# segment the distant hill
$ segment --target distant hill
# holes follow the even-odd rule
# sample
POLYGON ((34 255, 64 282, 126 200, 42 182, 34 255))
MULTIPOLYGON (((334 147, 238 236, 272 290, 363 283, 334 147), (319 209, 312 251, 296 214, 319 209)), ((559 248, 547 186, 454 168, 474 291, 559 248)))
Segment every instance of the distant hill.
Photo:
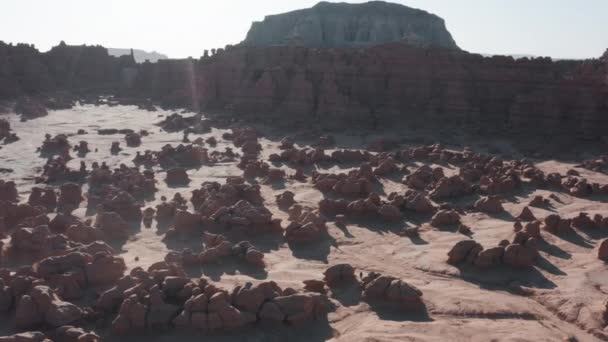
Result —
POLYGON ((394 42, 402 42, 415 45, 443 47, 453 49, 459 49, 451 35, 447 30, 443 19, 435 15, 422 10, 411 8, 403 5, 380 1, 371 1, 366 3, 358 4, 319 2, 315 7, 265 17, 263 21, 253 23, 246 37, 242 44, 248 46, 292 45, 314 47, 362 47, 394 42))
MULTIPOLYGON (((149 52, 143 50, 133 49, 134 56, 136 63, 142 63, 148 60, 151 62, 156 62, 161 59, 169 59, 166 55, 159 53, 155 51, 149 52)), ((109 54, 116 57, 124 55, 128 55, 131 53, 131 49, 113 48, 107 48, 109 54)))

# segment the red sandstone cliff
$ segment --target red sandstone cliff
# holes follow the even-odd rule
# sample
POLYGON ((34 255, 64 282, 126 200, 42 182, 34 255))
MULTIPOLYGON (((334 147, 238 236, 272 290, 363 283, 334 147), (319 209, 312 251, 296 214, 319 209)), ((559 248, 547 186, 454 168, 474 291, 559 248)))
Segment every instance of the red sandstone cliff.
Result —
POLYGON ((165 60, 154 63, 135 64, 128 56, 117 58, 108 55, 104 48, 60 46, 47 53, 40 53, 28 45, 0 45, 0 98, 65 90, 81 92, 111 92, 123 96, 148 97, 168 105, 189 106, 290 125, 311 124, 327 127, 384 127, 402 124, 412 126, 453 126, 476 130, 521 133, 530 131, 548 135, 564 134, 592 139, 605 136, 608 129, 608 59, 554 62, 544 58, 515 60, 510 57, 485 57, 467 52, 433 48, 418 48, 396 43, 364 49, 324 49, 293 47, 233 47, 201 59, 165 60))
POLYGON ((513 60, 510 56, 485 58, 479 55, 450 50, 417 48, 394 44, 365 49, 317 49, 290 47, 245 48, 236 46, 207 59, 172 61, 144 66, 137 89, 169 103, 194 102, 204 108, 230 110, 239 115, 291 123, 317 123, 324 126, 343 127, 345 123, 353 126, 378 127, 400 124, 433 126, 450 124, 475 129, 521 132, 529 130, 549 134, 565 133, 590 138, 602 136, 608 127, 608 107, 605 63, 599 60, 554 62, 546 58, 513 60))

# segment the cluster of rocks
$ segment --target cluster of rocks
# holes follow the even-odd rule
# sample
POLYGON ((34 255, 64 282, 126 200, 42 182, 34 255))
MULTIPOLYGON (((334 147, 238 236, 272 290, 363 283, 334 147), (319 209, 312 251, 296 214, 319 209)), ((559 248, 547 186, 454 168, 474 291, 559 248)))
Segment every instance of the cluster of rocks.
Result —
POLYGON ((18 202, 19 197, 15 182, 11 181, 5 181, 0 179, 0 201, 17 202, 18 202))
POLYGON ((312 175, 312 180, 315 188, 323 192, 332 192, 346 196, 366 196, 373 191, 373 185, 372 181, 375 180, 372 168, 370 164, 363 164, 358 170, 354 170, 346 174, 342 173, 338 174, 324 174, 314 171, 312 175))
POLYGON ((265 206, 257 206, 246 200, 240 200, 231 206, 223 206, 206 218, 202 220, 213 229, 219 230, 221 232, 225 232, 229 231, 233 233, 249 235, 256 235, 266 233, 277 233, 282 232, 281 220, 273 217, 272 213, 265 206))
POLYGON ((56 157, 48 159, 46 163, 43 167, 42 175, 36 178, 36 183, 48 183, 75 182, 79 183, 84 181, 88 173, 85 163, 81 161, 81 167, 77 170, 70 168, 68 164, 70 158, 65 156, 56 156, 56 157))
POLYGON ((148 217, 153 216, 158 222, 165 223, 170 222, 174 219, 176 214, 178 210, 185 211, 187 210, 187 202, 180 193, 176 193, 171 201, 167 201, 167 200, 164 196, 161 198, 162 202, 156 206, 156 209, 148 210, 152 208, 145 209, 148 213, 148 217))
POLYGON ((89 193, 87 205, 89 209, 95 209, 99 213, 106 213, 111 212, 115 213, 125 221, 130 222, 139 222, 142 218, 142 203, 138 201, 131 195, 127 192, 112 186, 104 186, 96 191, 95 193, 89 193))
POLYGON ((499 197, 495 196, 486 196, 488 197, 483 197, 476 201, 474 205, 474 208, 482 212, 490 214, 498 214, 504 212, 504 207, 503 209, 502 203, 499 197))
POLYGON ((129 275, 118 280, 117 285, 101 294, 96 304, 96 309, 105 312, 110 312, 118 307, 118 314, 112 323, 112 331, 118 335, 143 332, 147 329, 155 329, 166 330, 174 327, 179 330, 188 330, 206 333, 225 331, 229 332, 255 323, 286 324, 295 325, 318 319, 323 319, 329 308, 326 297, 312 293, 301 293, 289 288, 282 289, 273 282, 264 282, 254 286, 250 283, 236 287, 230 292, 212 285, 204 278, 193 280, 184 276, 183 271, 179 266, 166 262, 160 262, 153 265, 146 271, 140 268, 133 269, 129 275))
POLYGON ((15 311, 15 325, 21 329, 28 329, 44 327, 51 328, 56 328, 80 321, 90 315, 88 311, 65 300, 76 300, 84 297, 86 288, 111 284, 121 277, 126 267, 122 259, 111 256, 108 251, 99 250, 94 254, 66 251, 65 254, 44 258, 31 267, 21 267, 16 273, 6 269, 0 269, 0 312, 5 313, 13 307, 15 311))
POLYGON ((600 184, 595 182, 591 183, 585 178, 578 175, 578 172, 568 172, 571 174, 565 176, 559 173, 551 173, 547 174, 535 168, 529 167, 524 170, 522 174, 524 178, 529 178, 531 183, 538 187, 553 189, 566 192, 575 197, 587 197, 593 194, 608 194, 608 184, 600 184))
MULTIPOLYGON (((264 255, 260 250, 256 248, 248 241, 244 241, 234 244, 231 243, 222 235, 203 233, 203 239, 205 243, 205 247, 202 252, 198 255, 198 261, 203 264, 217 262, 219 259, 229 257, 235 257, 238 259, 244 260, 247 264, 258 267, 264 267, 264 255)), ((189 259, 186 255, 182 260, 187 260, 189 259)))
POLYGON ((173 186, 185 186, 190 183, 190 179, 185 168, 176 167, 168 170, 167 171, 165 180, 168 185, 173 186))
POLYGON ((100 166, 94 163, 92 169, 89 173, 88 182, 90 189, 90 193, 94 195, 99 192, 103 192, 105 188, 109 186, 127 192, 136 198, 141 199, 152 195, 157 191, 155 175, 152 170, 144 170, 142 173, 138 167, 128 167, 123 164, 112 170, 104 164, 100 166))
POLYGON ((268 160, 273 163, 280 162, 295 164, 307 165, 311 165, 317 163, 325 162, 329 162, 332 160, 330 156, 328 156, 322 148, 311 149, 303 148, 305 149, 300 149, 292 147, 287 148, 283 145, 281 145, 280 148, 285 150, 278 154, 273 153, 269 156, 268 160))
POLYGON ((74 146, 74 151, 78 153, 79 156, 84 156, 92 150, 89 149, 88 142, 86 141, 79 141, 79 144, 74 146))
POLYGON ((402 216, 402 211, 408 211, 423 215, 427 215, 435 213, 437 209, 428 198, 421 193, 409 189, 405 194, 392 193, 387 197, 388 201, 384 201, 376 194, 372 193, 365 199, 356 200, 351 202, 341 199, 335 200, 326 198, 319 202, 319 210, 324 214, 329 216, 338 215, 344 215, 355 218, 380 218, 386 221, 399 221, 402 216))
POLYGON ((46 208, 48 212, 52 212, 56 209, 57 205, 57 194, 53 188, 48 188, 32 187, 30 195, 28 199, 28 203, 32 206, 38 206, 46 208))
POLYGON ((440 228, 441 227, 459 225, 461 217, 459 213, 455 210, 451 209, 443 209, 436 212, 433 216, 430 223, 432 226, 440 228))
POLYGON ((201 121, 200 117, 196 116, 186 117, 181 115, 177 113, 173 113, 157 124, 160 127, 167 132, 175 132, 182 131, 186 130, 195 132, 201 134, 210 131, 210 128, 201 121))
MULTIPOLYGON (((608 167, 608 155, 602 155, 597 158, 585 160, 579 165, 576 166, 579 167, 587 169, 592 171, 605 173, 608 167)), ((0 136, 1 138, 1 134, 0 132, 0 136)))
POLYGON ((455 265, 459 265, 464 263, 473 265, 480 269, 490 269, 495 268, 501 265, 505 265, 516 268, 526 268, 531 267, 539 256, 538 247, 538 240, 540 237, 537 225, 532 224, 528 224, 525 229, 518 232, 512 242, 505 240, 501 241, 498 246, 484 249, 485 248, 474 240, 463 240, 456 243, 448 253, 448 263, 455 265))
POLYGON ((127 135, 135 133, 135 131, 131 129, 125 129, 107 128, 101 128, 96 131, 100 135, 112 135, 121 134, 126 136, 127 135))
POLYGON ((294 193, 288 190, 287 190, 280 194, 275 196, 275 199, 278 207, 282 210, 286 210, 296 203, 294 199, 295 195, 294 193))
POLYGON ((125 135, 125 140, 128 147, 137 147, 141 145, 141 135, 133 132, 134 133, 129 133, 125 135))
MULTIPOLYGON (((232 140, 235 146, 241 148, 243 155, 243 160, 253 160, 257 159, 257 156, 262 149, 262 148, 258 141, 259 135, 255 129, 251 127, 246 127, 242 128, 233 128, 231 133, 224 133, 223 138, 227 140, 232 140)), ((242 167, 247 164, 242 161, 239 166, 242 167)))
POLYGON ((186 145, 182 144, 175 147, 169 144, 163 146, 160 151, 154 153, 155 158, 158 162, 158 164, 165 168, 174 167, 185 167, 190 168, 199 166, 209 162, 209 158, 207 150, 197 145, 191 144, 186 145))
POLYGON ((425 310, 425 304, 422 298, 423 294, 418 288, 404 281, 392 276, 382 275, 375 272, 371 272, 358 281, 355 275, 355 270, 350 264, 338 264, 329 267, 324 273, 323 283, 307 281, 309 285, 315 284, 317 289, 326 284, 329 288, 334 289, 353 285, 357 285, 362 292, 362 299, 373 306, 387 307, 402 312, 419 312, 425 310))
POLYGON ((259 206, 263 205, 263 199, 260 192, 260 186, 246 184, 244 178, 240 177, 228 177, 225 184, 221 184, 217 182, 204 182, 199 189, 192 191, 191 201, 195 209, 202 214, 209 217, 223 207, 228 207, 234 205, 239 201, 244 200, 254 205, 259 206))
POLYGON ((269 164, 261 161, 251 160, 246 158, 242 160, 245 164, 243 172, 243 177, 248 179, 252 179, 258 177, 264 179, 261 181, 265 184, 270 184, 283 181, 285 179, 286 175, 285 171, 281 169, 277 168, 271 168, 269 164))
POLYGON ((443 168, 439 167, 433 168, 425 164, 421 166, 413 172, 405 176, 402 183, 406 184, 409 188, 417 190, 434 189, 434 184, 444 177, 443 168))
POLYGON ((69 153, 71 146, 68 140, 68 136, 64 134, 60 134, 53 137, 52 138, 50 134, 46 134, 42 145, 40 149, 41 154, 49 156, 55 155, 68 156, 69 158, 69 153))
POLYGON ((389 222, 401 220, 402 215, 399 204, 405 205, 405 202, 401 203, 401 198, 397 200, 394 199, 389 202, 385 202, 376 194, 371 194, 366 198, 349 202, 342 199, 334 200, 325 198, 319 202, 319 211, 325 215, 332 216, 341 215, 340 219, 344 216, 348 218, 380 218, 389 222))
POLYGON ((327 235, 326 218, 316 210, 314 210, 297 205, 293 205, 289 210, 289 223, 285 229, 285 239, 290 243, 307 243, 317 241, 327 235))

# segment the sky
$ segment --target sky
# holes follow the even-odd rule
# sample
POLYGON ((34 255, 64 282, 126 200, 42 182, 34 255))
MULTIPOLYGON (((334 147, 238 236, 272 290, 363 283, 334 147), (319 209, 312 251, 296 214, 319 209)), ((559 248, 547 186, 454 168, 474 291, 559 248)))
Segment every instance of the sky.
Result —
MULTIPOLYGON (((149 0, 0 0, 0 40, 13 43, 22 42, 29 43, 44 51, 64 40, 68 44, 96 44, 116 48, 135 48, 163 53, 173 58, 199 57, 204 50, 237 43, 243 40, 252 22, 261 20, 267 15, 313 6, 319 0, 173 0, 169 1, 149 0)), ((398 3, 428 11, 445 19, 447 27, 460 47, 467 51, 488 54, 519 54, 565 58, 588 58, 600 56, 608 47, 608 0, 393 0, 398 3)), ((349 3, 366 2, 354 0, 349 3)))

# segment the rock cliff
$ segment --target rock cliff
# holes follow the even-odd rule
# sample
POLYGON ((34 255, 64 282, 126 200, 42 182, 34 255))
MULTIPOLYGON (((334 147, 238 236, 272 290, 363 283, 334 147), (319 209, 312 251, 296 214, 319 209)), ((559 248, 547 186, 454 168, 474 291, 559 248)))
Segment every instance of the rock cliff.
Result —
POLYGON ((320 49, 284 46, 266 47, 234 47, 208 58, 150 64, 135 89, 167 103, 186 103, 275 123, 308 124, 338 128, 347 123, 352 127, 390 127, 395 125, 456 127, 485 132, 533 132, 550 135, 564 134, 592 139, 604 135, 608 126, 608 89, 605 65, 601 60, 555 62, 548 58, 520 59, 500 56, 488 57, 450 49, 417 48, 401 44, 390 44, 364 49, 320 49))
POLYGON ((443 19, 427 12, 397 4, 380 1, 372 1, 361 4, 335 3, 321 2, 311 8, 275 15, 268 16, 261 22, 254 22, 243 44, 249 46, 293 45, 311 47, 354 47, 369 46, 393 42, 403 42, 419 46, 430 46, 459 49, 451 35, 447 30, 443 19))
POLYGON ((86 94, 112 93, 124 97, 149 98, 171 106, 186 106, 276 124, 342 128, 347 122, 349 127, 379 128, 400 125, 411 127, 453 127, 474 132, 532 133, 536 135, 580 137, 586 139, 604 138, 608 129, 608 65, 606 57, 583 61, 553 61, 549 58, 517 59, 501 56, 487 57, 458 50, 428 47, 423 48, 397 43, 380 45, 364 49, 342 48, 310 48, 290 46, 255 47, 239 46, 218 50, 214 55, 198 59, 162 60, 156 63, 136 64, 130 56, 111 57, 103 47, 68 46, 62 45, 42 54, 29 45, 8 45, 0 43, 0 99, 64 91, 86 94))

